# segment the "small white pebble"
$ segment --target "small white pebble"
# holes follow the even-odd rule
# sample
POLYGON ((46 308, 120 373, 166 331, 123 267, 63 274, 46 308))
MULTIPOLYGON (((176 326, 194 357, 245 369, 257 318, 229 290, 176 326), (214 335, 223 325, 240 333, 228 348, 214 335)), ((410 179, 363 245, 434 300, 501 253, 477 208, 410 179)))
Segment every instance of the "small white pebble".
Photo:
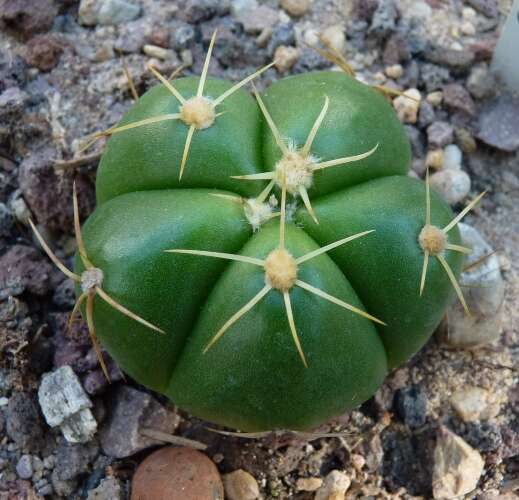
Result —
POLYGON ((340 25, 334 25, 325 29, 322 33, 321 37, 321 41, 326 45, 331 47, 340 53, 343 53, 346 47, 346 40, 343 27, 340 25))
POLYGON ((466 21, 461 24, 461 32, 465 35, 470 36, 474 36, 476 33, 476 29, 474 25, 469 21, 466 21))
POLYGON ((431 188, 435 189, 445 200, 448 204, 453 205, 462 201, 468 194, 470 190, 471 184, 470 178, 467 173, 461 170, 444 169, 433 174, 430 178, 430 182, 431 188))
POLYGON ((441 91, 436 91, 429 93, 426 98, 427 101, 434 106, 438 106, 442 103, 443 99, 443 92, 441 91))
POLYGON ((458 146, 454 144, 450 144, 444 148, 444 160, 443 165, 445 169, 459 170, 461 169, 462 161, 462 152, 458 146))
POLYGON ((394 80, 400 78, 403 74, 403 69, 402 65, 398 64, 394 64, 396 65, 392 65, 385 68, 385 72, 388 77, 394 79, 394 80))

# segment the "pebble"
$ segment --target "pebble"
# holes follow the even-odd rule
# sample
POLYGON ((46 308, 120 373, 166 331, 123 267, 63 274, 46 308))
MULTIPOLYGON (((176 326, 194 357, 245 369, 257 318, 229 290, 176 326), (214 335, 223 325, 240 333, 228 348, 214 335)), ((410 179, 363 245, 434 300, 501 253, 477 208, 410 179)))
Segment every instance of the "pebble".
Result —
POLYGON ((0 8, 0 26, 3 24, 11 30, 27 39, 31 37, 35 34, 47 31, 51 29, 54 19, 58 13, 58 8, 54 0, 2 0, 0 8))
POLYGON ((458 170, 461 169, 462 161, 463 155, 462 157, 462 152, 458 146, 454 144, 449 144, 451 145, 446 146, 443 152, 443 167, 446 169, 458 170))
POLYGON ((452 126, 448 122, 442 121, 436 121, 431 124, 427 129, 427 133, 428 143, 431 148, 442 148, 447 145, 453 142, 453 136, 454 130, 452 126))
POLYGON ((300 56, 300 52, 298 48, 287 46, 281 45, 275 50, 274 57, 275 62, 276 60, 275 67, 280 73, 284 73, 288 71, 295 65, 298 60, 300 56))
POLYGON ((417 384, 397 390, 395 393, 394 400, 394 406, 397 416, 406 424, 411 428, 421 427, 425 423, 427 414, 427 397, 422 387, 417 384))
POLYGON ((410 47, 407 39, 399 33, 393 33, 388 39, 384 47, 383 56, 383 62, 387 65, 397 65, 410 59, 410 47))
POLYGON ((176 60, 176 55, 173 50, 168 49, 155 45, 149 44, 145 44, 142 49, 145 54, 152 57, 162 60, 176 60))
POLYGON ((46 72, 51 70, 56 67, 59 62, 60 57, 63 51, 63 47, 58 38, 51 35, 37 35, 30 40, 26 45, 24 58, 29 66, 35 67, 42 71, 46 72))
POLYGON ((433 106, 426 100, 422 100, 420 108, 418 118, 418 123, 421 128, 425 128, 432 124, 435 120, 435 112, 433 106))
POLYGON ((393 100, 393 105, 398 116, 401 122, 406 123, 416 123, 420 105, 421 95, 417 89, 412 88, 405 91, 403 95, 399 96, 393 100))
POLYGON ((157 441, 139 434, 142 428, 150 428, 170 434, 174 432, 178 423, 178 418, 174 412, 164 407, 154 398, 149 394, 125 385, 116 387, 110 396, 111 406, 109 412, 110 418, 104 423, 100 433, 100 442, 105 454, 117 458, 125 458, 151 446, 157 446, 157 441))
POLYGON ((421 65, 420 72, 420 80, 422 84, 423 84, 428 94, 429 93, 437 91, 442 87, 445 82, 449 81, 451 77, 448 69, 434 64, 429 63, 425 63, 421 65))
POLYGON ((393 79, 395 80, 399 78, 403 75, 404 70, 401 64, 393 64, 395 65, 388 66, 385 68, 385 72, 388 77, 393 79))
POLYGON ((451 48, 438 46, 434 46, 427 50, 424 54, 427 60, 433 63, 447 67, 455 71, 462 72, 468 70, 474 62, 475 58, 474 54, 472 51, 465 49, 458 50, 451 48))
POLYGON ((172 48, 179 51, 187 48, 195 41, 196 33, 194 27, 186 23, 174 29, 171 35, 170 40, 170 44, 172 48))
POLYGON ((443 100, 443 92, 439 91, 433 91, 435 92, 431 92, 426 96, 426 100, 435 107, 440 106, 443 100))
POLYGON ((510 94, 504 94, 490 102, 484 107, 479 117, 479 129, 478 138, 488 145, 507 152, 513 152, 519 148, 519 97, 515 97, 510 94))
POLYGON ((290 15, 296 17, 302 16, 307 13, 310 9, 312 5, 312 0, 281 0, 280 3, 281 7, 290 15))
POLYGON ((32 451, 37 451, 41 448, 43 441, 44 430, 42 421, 40 417, 36 403, 33 397, 30 393, 22 392, 17 392, 10 397, 5 412, 6 421, 5 426, 6 433, 9 438, 22 448, 32 451))
POLYGON ((87 500, 123 500, 125 497, 120 481, 115 477, 111 476, 101 480, 100 484, 95 488, 88 492, 87 500))
POLYGON ((394 0, 379 0, 378 4, 372 16, 372 20, 369 29, 369 33, 374 35, 379 38, 385 38, 394 32, 396 27, 396 21, 398 16, 398 12, 394 0))
POLYGON ((343 500, 347 491, 351 484, 351 480, 344 472, 337 470, 332 470, 326 477, 322 486, 317 491, 313 500, 343 500))
POLYGON ((38 392, 38 396, 41 409, 47 423, 52 427, 59 426, 66 440, 72 443, 84 443, 89 441, 97 430, 97 423, 91 412, 92 403, 81 385, 79 380, 70 366, 63 366, 53 371, 43 375, 38 392))
POLYGON ((52 288, 56 284, 53 278, 54 269, 48 260, 39 252, 35 248, 24 245, 17 244, 12 246, 0 258, 0 300, 5 300, 9 296, 18 296, 25 292, 40 296, 46 295, 52 288))
POLYGON ((443 101, 444 105, 454 111, 458 111, 467 115, 472 116, 476 115, 476 110, 474 102, 470 94, 461 84, 454 83, 443 86, 443 101))
POLYGON ((471 492, 475 489, 484 468, 484 461, 478 451, 474 450, 461 438, 442 425, 438 431, 437 441, 434 453, 434 461, 432 483, 434 499, 451 499, 465 495, 471 492))
POLYGON ((81 444, 71 444, 64 442, 59 445, 56 451, 56 457, 54 470, 60 480, 71 480, 89 471, 90 464, 95 460, 99 453, 99 447, 94 441, 85 445, 81 444))
POLYGON ((21 456, 16 466, 16 471, 18 475, 21 479, 29 479, 32 477, 33 473, 32 460, 32 456, 26 454, 21 456))
POLYGON ((310 492, 318 490, 322 486, 323 482, 322 478, 316 477, 312 477, 308 478, 298 478, 296 482, 296 489, 299 491, 305 491, 310 492))
POLYGON ((131 21, 137 18, 141 11, 139 6, 124 0, 81 0, 78 13, 80 24, 90 26, 98 24, 105 25, 110 25, 123 24, 131 21))
POLYGON ((453 205, 460 202, 469 194, 471 185, 470 177, 463 170, 452 170, 444 169, 431 175, 430 180, 431 188, 435 189, 444 199, 448 204, 453 205))
POLYGON ((472 153, 477 150, 477 145, 475 140, 473 136, 470 131, 466 129, 458 126, 455 130, 455 135, 456 141, 462 151, 466 153, 472 153))
POLYGON ((279 20, 278 12, 274 9, 265 5, 258 6, 260 7, 241 9, 236 16, 236 20, 243 25, 245 32, 251 34, 258 34, 267 29, 272 29, 279 20))
POLYGON ((453 303, 448 313, 449 322, 447 342, 454 346, 468 348, 486 344, 497 339, 501 333, 504 310, 502 306, 505 293, 505 284, 501 274, 499 258, 495 254, 489 255, 494 251, 476 229, 464 222, 458 225, 462 239, 462 244, 472 249, 472 253, 465 257, 464 266, 466 267, 479 261, 485 256, 491 255, 478 265, 463 272, 460 278, 460 282, 470 286, 463 289, 464 296, 472 316, 467 316, 461 306, 453 303))
POLYGON ((342 54, 345 50, 346 46, 346 40, 343 26, 339 25, 332 25, 323 30, 320 38, 322 42, 325 46, 329 47, 342 54))
POLYGON ((229 500, 256 500, 260 495, 259 487, 255 478, 249 473, 243 469, 239 469, 223 476, 223 482, 226 498, 229 500))
POLYGON ((441 149, 436 149, 428 152, 425 161, 426 167, 429 167, 435 170, 441 170, 444 165, 444 151, 441 149))
POLYGON ((464 35, 469 36, 474 36, 476 33, 476 29, 474 25, 474 24, 469 21, 463 21, 460 26, 461 31, 464 35))
POLYGON ((464 422, 471 422, 491 419, 499 414, 500 407, 489 391, 480 387, 469 386, 461 388, 452 394, 450 401, 453 407, 457 413, 464 422))
POLYGON ((151 454, 140 464, 135 473, 132 482, 131 500, 215 500, 224 498, 224 490, 221 478, 215 465, 207 456, 200 452, 189 448, 181 447, 165 447, 151 454))

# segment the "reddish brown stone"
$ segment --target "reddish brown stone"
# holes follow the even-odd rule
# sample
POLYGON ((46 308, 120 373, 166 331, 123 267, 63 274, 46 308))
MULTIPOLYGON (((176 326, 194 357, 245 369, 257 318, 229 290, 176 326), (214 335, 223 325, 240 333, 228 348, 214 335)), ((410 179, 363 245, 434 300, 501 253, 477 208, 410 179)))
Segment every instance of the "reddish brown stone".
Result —
POLYGON ((28 65, 35 67, 43 71, 49 71, 56 66, 63 51, 63 47, 56 37, 49 35, 37 35, 28 42, 26 48, 25 59, 28 65))
POLYGON ((0 24, 13 34, 18 35, 25 39, 37 33, 48 31, 52 26, 53 21, 58 12, 57 7, 53 0, 0 0, 0 24))
POLYGON ((223 500, 224 496, 223 484, 217 469, 213 462, 204 454, 193 449, 181 447, 180 448, 166 447, 148 456, 139 466, 133 478, 132 485, 131 500, 223 500))

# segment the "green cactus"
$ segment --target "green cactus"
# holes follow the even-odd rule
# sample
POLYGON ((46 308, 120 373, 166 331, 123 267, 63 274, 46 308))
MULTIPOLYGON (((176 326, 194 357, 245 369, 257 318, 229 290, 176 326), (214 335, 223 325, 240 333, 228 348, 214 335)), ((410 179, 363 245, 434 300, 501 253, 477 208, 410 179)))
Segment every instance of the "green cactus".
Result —
POLYGON ((97 208, 85 224, 82 237, 74 192, 74 203, 78 252, 74 273, 60 263, 32 225, 45 250, 69 277, 78 283, 78 300, 72 318, 82 304, 96 350, 99 340, 124 371, 149 388, 167 395, 178 405, 203 419, 247 431, 311 428, 362 403, 378 389, 388 370, 407 360, 429 339, 455 292, 464 303, 457 279, 461 269, 462 248, 456 224, 480 197, 455 218, 448 206, 421 181, 408 177, 410 146, 391 106, 380 93, 343 72, 316 72, 280 80, 254 99, 242 87, 266 67, 237 85, 206 77, 213 38, 201 77, 169 81, 152 68, 162 83, 144 94, 116 126, 96 136, 111 135, 97 174, 97 208))

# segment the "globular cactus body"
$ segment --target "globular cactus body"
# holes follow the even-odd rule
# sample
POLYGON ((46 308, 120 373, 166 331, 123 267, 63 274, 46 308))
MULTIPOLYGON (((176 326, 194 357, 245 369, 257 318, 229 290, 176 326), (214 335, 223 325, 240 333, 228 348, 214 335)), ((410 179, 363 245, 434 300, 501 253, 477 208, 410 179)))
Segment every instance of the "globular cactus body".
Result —
MULTIPOLYGON (((181 107, 200 90, 198 77, 172 81, 183 102, 165 84, 152 88, 129 110, 110 138, 97 177, 98 206, 83 228, 86 253, 92 264, 103 271, 103 289, 122 305, 166 332, 159 334, 98 299, 92 313, 98 338, 124 371, 149 388, 168 395, 179 406, 206 420, 248 431, 276 429, 309 429, 362 403, 380 386, 387 371, 411 357, 429 338, 453 296, 452 282, 439 259, 431 259, 424 273, 424 248, 418 239, 426 221, 426 190, 424 182, 407 177, 410 154, 409 143, 390 105, 380 93, 340 72, 318 72, 284 79, 269 87, 256 102, 243 88, 216 102, 233 84, 214 79, 206 80, 202 95, 216 105, 206 127, 184 121, 181 107), (420 276, 428 276, 420 297, 420 276)), ((431 195, 428 219, 433 226, 446 227, 454 216, 449 208, 437 195, 431 195)), ((441 248, 441 257, 455 276, 460 274, 461 253, 441 248)), ((460 243, 456 226, 448 232, 449 245, 460 243)), ((79 275, 85 266, 78 256, 75 269, 79 275)))

